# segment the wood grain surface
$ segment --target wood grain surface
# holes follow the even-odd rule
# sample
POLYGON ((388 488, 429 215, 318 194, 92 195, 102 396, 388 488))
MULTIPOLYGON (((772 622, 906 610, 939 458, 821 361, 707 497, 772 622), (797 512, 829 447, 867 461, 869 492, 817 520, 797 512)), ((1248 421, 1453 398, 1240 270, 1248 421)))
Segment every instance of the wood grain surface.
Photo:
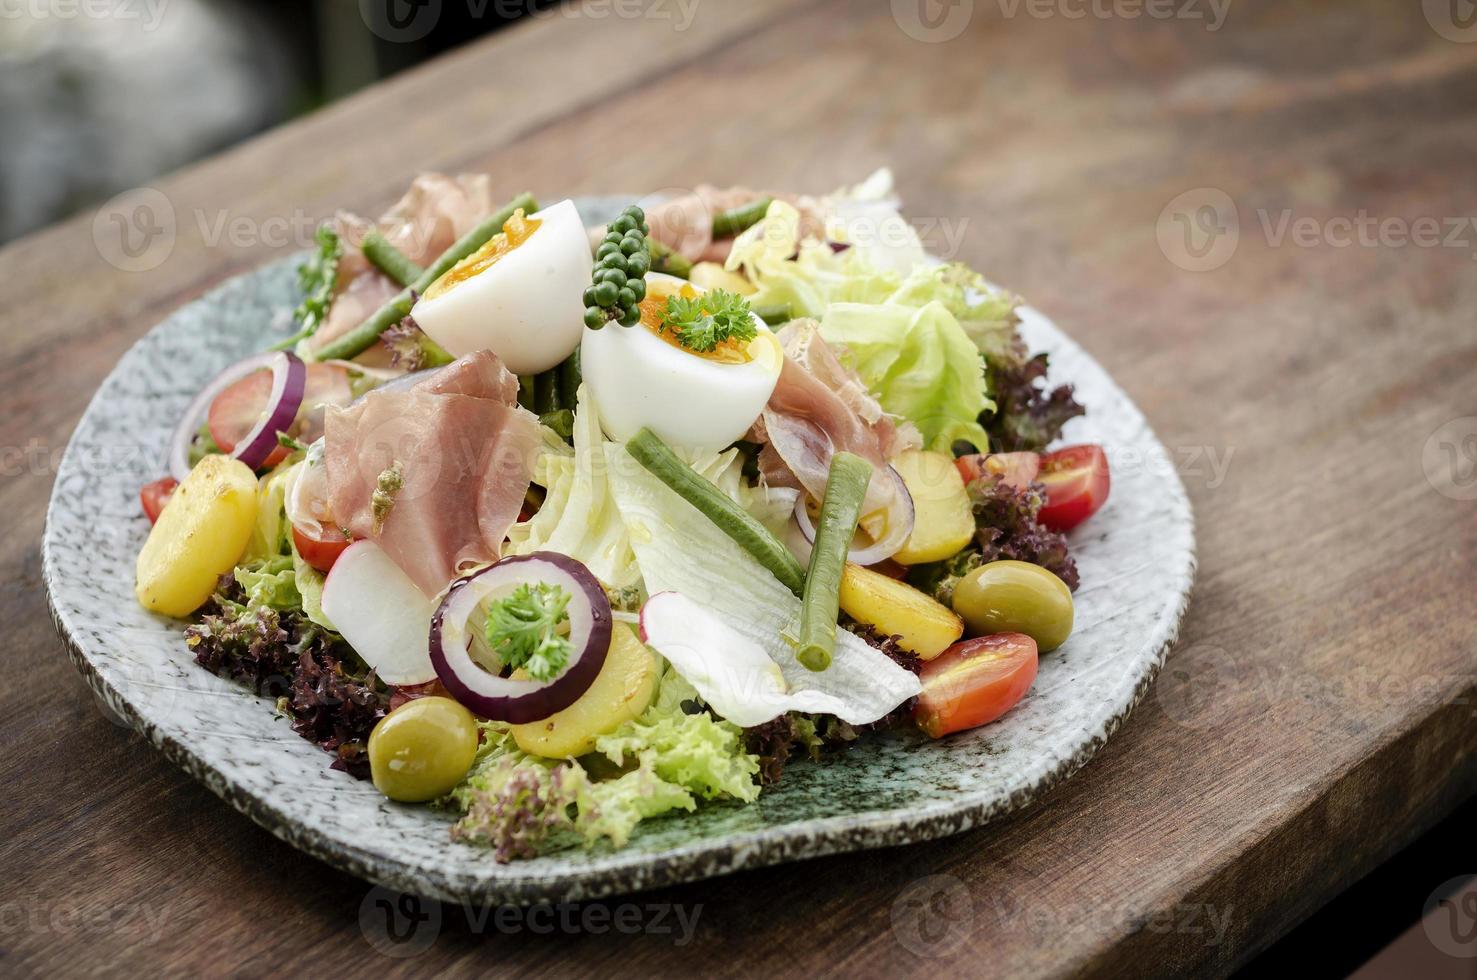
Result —
POLYGON ((1218 23, 1207 0, 1152 4, 1006 2, 916 3, 671 2, 651 7, 592 3, 500 34, 156 183, 174 212, 175 247, 155 269, 128 273, 108 263, 110 225, 90 212, 0 250, 0 626, 3 630, 0 970, 12 976, 81 972, 639 975, 1154 974, 1227 970, 1254 954, 1477 790, 1476 508, 1470 470, 1477 438, 1477 45, 1412 2, 1235 0, 1218 23), (378 915, 367 885, 303 857, 250 823, 101 713, 54 636, 42 593, 38 544, 55 461, 92 392, 121 352, 174 308, 224 279, 301 246, 281 226, 308 228, 338 207, 376 212, 420 170, 489 171, 499 191, 555 196, 735 182, 821 192, 885 164, 894 166, 909 210, 937 249, 962 230, 957 256, 1028 296, 1105 363, 1174 451, 1197 512, 1200 571, 1188 621, 1156 690, 1088 768, 1021 815, 946 841, 763 870, 595 905, 643 928, 629 936, 586 907, 573 913, 577 928, 441 908, 427 949, 405 958, 381 957, 360 926, 378 915), (649 911, 659 903, 698 918, 687 942, 649 911))

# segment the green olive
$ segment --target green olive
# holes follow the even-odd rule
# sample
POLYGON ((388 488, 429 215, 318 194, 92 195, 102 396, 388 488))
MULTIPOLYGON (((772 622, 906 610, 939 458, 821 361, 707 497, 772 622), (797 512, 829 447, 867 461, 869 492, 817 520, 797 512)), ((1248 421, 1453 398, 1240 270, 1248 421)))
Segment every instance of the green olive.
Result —
POLYGON ((392 711, 377 723, 370 736, 368 745, 372 782, 387 798, 404 802, 423 802, 445 795, 463 779, 473 763, 478 746, 478 729, 474 716, 458 702, 446 697, 425 697, 409 701, 392 711))
POLYGON ((1074 609, 1071 591, 1060 578, 1040 566, 1016 560, 1000 560, 983 565, 967 574, 955 588, 952 604, 973 636, 1017 631, 1032 636, 1042 653, 1055 649, 1066 641, 1073 629, 1074 609))

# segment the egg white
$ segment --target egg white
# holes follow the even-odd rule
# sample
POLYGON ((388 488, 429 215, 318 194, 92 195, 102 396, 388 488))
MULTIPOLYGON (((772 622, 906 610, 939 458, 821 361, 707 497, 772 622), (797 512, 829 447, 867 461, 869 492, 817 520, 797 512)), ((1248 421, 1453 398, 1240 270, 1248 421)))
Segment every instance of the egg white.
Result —
POLYGON ((456 357, 487 348, 497 355, 510 370, 519 375, 535 374, 560 364, 579 346, 583 329, 583 290, 589 283, 593 259, 585 229, 573 202, 566 199, 531 216, 542 223, 530 237, 482 272, 430 298, 422 298, 411 311, 416 322, 429 337, 456 357))
MULTIPOLYGON (((752 360, 735 364, 717 362, 674 347, 640 324, 627 328, 613 322, 598 330, 585 329, 581 347, 581 370, 599 411, 602 427, 611 439, 624 442, 647 426, 667 444, 691 453, 718 452, 743 437, 762 411, 776 385, 783 363, 782 347, 767 325, 755 316, 758 335, 749 348, 752 360)), ((646 277, 649 289, 666 286, 674 290, 688 284, 684 280, 653 272, 646 277)))

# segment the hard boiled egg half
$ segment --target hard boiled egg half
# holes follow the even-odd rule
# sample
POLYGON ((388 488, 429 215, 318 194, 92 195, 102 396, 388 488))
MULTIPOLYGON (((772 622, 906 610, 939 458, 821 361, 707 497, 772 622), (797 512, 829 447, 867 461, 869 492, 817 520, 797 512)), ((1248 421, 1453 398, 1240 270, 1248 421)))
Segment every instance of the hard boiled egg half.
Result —
POLYGON ((669 295, 698 296, 705 291, 669 274, 651 273, 646 276, 647 292, 640 304, 641 322, 628 328, 613 322, 598 330, 585 329, 580 360, 583 377, 598 408, 602 425, 610 439, 625 442, 647 426, 667 444, 694 453, 719 452, 742 437, 761 413, 777 383, 783 363, 783 348, 765 323, 755 315, 756 336, 746 343, 728 342, 702 354, 682 347, 669 331, 659 331, 669 295))
POLYGON ((520 375, 536 374, 562 363, 580 344, 584 310, 581 294, 590 281, 592 258, 588 238, 573 202, 565 200, 532 215, 516 212, 486 245, 453 267, 428 288, 411 312, 414 320, 429 337, 456 357, 487 348, 496 354, 510 371, 520 375))

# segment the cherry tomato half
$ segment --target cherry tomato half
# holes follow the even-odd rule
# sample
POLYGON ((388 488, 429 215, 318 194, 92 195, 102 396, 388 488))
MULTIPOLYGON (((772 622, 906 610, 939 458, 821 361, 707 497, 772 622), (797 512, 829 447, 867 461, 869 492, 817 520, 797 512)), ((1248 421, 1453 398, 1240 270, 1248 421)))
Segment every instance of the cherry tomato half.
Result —
POLYGON ((1018 633, 1003 633, 959 642, 951 646, 935 659, 924 664, 920 673, 923 689, 914 711, 915 721, 924 732, 934 738, 984 725, 1001 717, 1021 700, 1035 679, 1038 663, 1037 645, 1031 637, 1018 633))
POLYGON ((1037 479, 1046 487, 1047 500, 1039 515, 1039 523, 1058 531, 1068 531, 1082 523, 1099 509, 1109 496, 1110 480, 1107 458, 1100 445, 1080 445, 1059 450, 1045 455, 1041 461, 1041 470, 1037 479))
POLYGON ((303 528, 293 525, 292 532, 294 545, 300 557, 315 569, 326 574, 330 571, 337 560, 353 541, 345 537, 339 529, 320 525, 312 528, 303 528))
POLYGON ((151 525, 157 523, 160 514, 178 486, 178 481, 169 476, 143 486, 140 492, 140 498, 143 511, 150 521, 151 525))
POLYGON ((1008 487, 1015 487, 1019 490, 1027 489, 1041 467, 1041 458, 1033 453, 974 453, 969 456, 961 456, 953 462, 967 486, 982 477, 1000 477, 1008 487))
POLYGON ((966 486, 983 476, 1000 476, 1007 485, 1022 489, 1036 479, 1041 465, 1040 457, 1034 452, 1016 452, 1012 453, 980 454, 966 455, 955 460, 955 464, 965 482, 966 486))
MULTIPOLYGON (((222 451, 228 454, 252 431, 266 408, 272 391, 272 374, 264 368, 248 375, 223 390, 213 401, 208 412, 208 426, 212 438, 222 451)), ((348 371, 339 365, 308 364, 303 402, 296 419, 294 436, 309 444, 323 434, 323 405, 345 406, 353 399, 348 371)), ((289 449, 280 446, 273 451, 264 464, 264 469, 275 466, 288 456, 289 449)))

